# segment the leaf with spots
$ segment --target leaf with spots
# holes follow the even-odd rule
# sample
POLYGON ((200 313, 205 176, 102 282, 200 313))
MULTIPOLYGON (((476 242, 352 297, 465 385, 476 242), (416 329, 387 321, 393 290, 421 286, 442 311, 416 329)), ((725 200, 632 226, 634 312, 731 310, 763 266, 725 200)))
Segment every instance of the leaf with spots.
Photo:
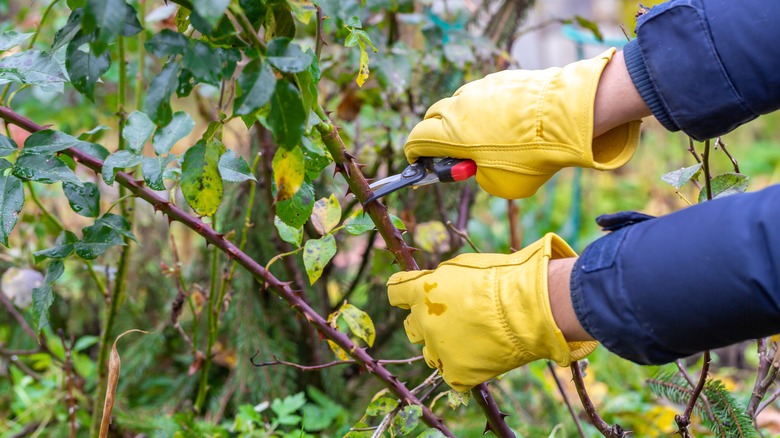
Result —
POLYGON ((64 266, 63 262, 59 260, 55 260, 50 263, 47 268, 43 283, 40 287, 35 288, 32 293, 33 297, 33 321, 38 334, 44 328, 49 325, 48 313, 50 308, 54 301, 52 285, 64 272, 64 266))
POLYGON ((415 241, 420 248, 428 252, 439 253, 446 252, 449 248, 449 235, 446 227, 442 222, 436 221, 421 222, 415 227, 414 232, 415 241))
POLYGON ((12 48, 20 44, 29 38, 34 34, 33 32, 27 33, 20 33, 16 31, 12 30, 8 30, 0 33, 0 51, 4 51, 12 48))
POLYGON ((9 235, 15 226, 17 222, 19 214, 22 209, 25 199, 23 184, 19 178, 6 172, 12 165, 4 159, 0 161, 0 242, 7 247, 9 235))
POLYGON ((370 402, 366 409, 366 415, 371 416, 383 416, 383 417, 393 411, 398 405, 398 401, 394 398, 382 396, 375 399, 370 402))
POLYGON ((295 228, 299 228, 303 226, 309 218, 313 208, 314 202, 314 189, 312 184, 308 181, 304 180, 304 182, 300 188, 290 200, 276 202, 276 212, 279 218, 287 224, 295 228))
POLYGON ((82 216, 95 218, 99 216, 100 212, 100 193, 97 185, 91 182, 85 182, 81 187, 67 182, 63 184, 63 190, 73 211, 82 216))
POLYGON ((84 228, 82 240, 74 244, 74 249, 77 255, 87 260, 91 260, 96 258, 104 253, 113 246, 121 245, 125 245, 124 237, 138 242, 136 238, 130 229, 130 224, 124 217, 107 213, 92 225, 84 228))
POLYGON ((332 193, 329 198, 322 198, 315 202, 311 217, 311 222, 317 232, 321 235, 328 233, 338 224, 341 218, 341 207, 338 200, 332 193))
POLYGON ((80 186, 82 183, 71 169, 59 157, 52 155, 40 155, 36 154, 22 153, 16 160, 12 173, 13 175, 25 181, 34 181, 46 184, 51 184, 59 182, 70 182, 80 186))
POLYGON ((304 246, 303 260, 306 271, 311 284, 314 284, 321 276, 324 268, 336 253, 337 248, 335 239, 333 235, 329 234, 319 239, 311 239, 307 241, 304 246))
MULTIPOLYGON (((711 179, 711 184, 712 198, 714 199, 741 193, 744 193, 747 189, 749 177, 745 175, 731 172, 718 175, 711 179)), ((698 200, 699 203, 703 202, 707 200, 706 187, 702 187, 698 200)))
POLYGON ((360 56, 359 69, 358 74, 356 78, 356 82, 361 88, 369 77, 369 60, 368 53, 366 49, 366 45, 363 41, 359 41, 360 52, 360 56))
POLYGON ((419 425, 419 421, 422 415, 422 409, 420 405, 407 405, 394 417, 392 425, 392 430, 394 434, 403 436, 409 434, 419 425))
POLYGON ((67 149, 71 147, 82 147, 88 143, 62 132, 50 129, 34 132, 25 140, 23 152, 26 154, 46 154, 50 155, 67 149))
POLYGON ((121 150, 112 154, 104 160, 102 171, 102 176, 105 183, 111 186, 114 182, 117 170, 133 167, 141 163, 143 157, 128 150, 121 150))
POLYGON ((661 176, 661 180, 671 185, 676 189, 679 189, 695 176, 700 170, 702 166, 701 162, 692 166, 679 169, 665 174, 661 176))
POLYGON ((288 150, 281 148, 276 151, 272 163, 273 176, 277 191, 275 197, 277 202, 291 199, 301 187, 303 183, 305 174, 305 165, 303 152, 298 146, 288 150))
POLYGON ((366 342, 369 347, 373 346, 376 334, 375 328, 372 320, 368 314, 350 303, 344 303, 339 310, 341 316, 347 324, 354 335, 366 342))
POLYGON ((223 194, 223 183, 218 166, 219 160, 225 149, 220 141, 213 139, 207 143, 203 141, 199 141, 184 154, 182 166, 181 188, 185 198, 192 209, 200 216, 211 216, 216 212, 222 200, 223 194))
POLYGON ((30 50, 11 55, 0 59, 0 85, 12 82, 37 86, 43 91, 63 93, 64 85, 67 80, 58 62, 51 57, 48 53, 36 50, 30 50))

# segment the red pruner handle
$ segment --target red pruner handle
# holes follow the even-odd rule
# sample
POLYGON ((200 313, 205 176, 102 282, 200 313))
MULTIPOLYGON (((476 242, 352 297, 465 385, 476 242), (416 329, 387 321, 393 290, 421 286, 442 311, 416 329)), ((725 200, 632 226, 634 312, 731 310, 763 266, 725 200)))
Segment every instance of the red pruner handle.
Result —
POLYGON ((434 164, 434 171, 441 182, 456 182, 465 180, 475 175, 477 170, 476 164, 474 161, 467 159, 443 158, 434 164))

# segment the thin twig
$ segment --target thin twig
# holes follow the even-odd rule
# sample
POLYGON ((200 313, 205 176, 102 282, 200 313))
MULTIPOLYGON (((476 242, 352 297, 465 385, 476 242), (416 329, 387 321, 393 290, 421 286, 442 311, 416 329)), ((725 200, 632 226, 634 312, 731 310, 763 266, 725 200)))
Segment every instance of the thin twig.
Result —
POLYGON ((706 140, 704 143, 704 149, 701 156, 702 162, 702 169, 705 181, 705 185, 707 200, 711 200, 713 198, 711 182, 711 176, 709 166, 709 156, 710 140, 706 140))
POLYGON ((721 137, 717 137, 714 147, 716 150, 720 146, 723 151, 727 156, 730 160, 733 166, 735 173, 740 173, 738 161, 734 158, 728 150, 727 145, 723 142, 721 137))
POLYGON ((593 425, 604 437, 611 438, 623 438, 628 436, 628 432, 624 431, 622 427, 617 424, 610 426, 600 417, 587 393, 584 382, 583 372, 581 368, 581 361, 572 362, 570 367, 572 372, 573 381, 586 414, 593 425))
POLYGON ((570 401, 567 393, 563 387, 556 372, 553 363, 547 359, 546 363, 551 374, 573 420, 581 438, 588 438, 582 426, 578 415, 575 411, 573 406, 570 401))
POLYGON ((698 382, 692 393, 685 410, 682 416, 678 415, 675 416, 675 421, 679 428, 678 432, 684 437, 689 435, 687 428, 690 424, 690 418, 693 412, 697 399, 702 392, 706 381, 711 360, 711 356, 709 351, 704 351, 703 364, 700 377, 698 382))
MULTIPOLYGON (((260 367, 282 365, 288 366, 305 371, 315 371, 341 365, 357 364, 356 360, 341 360, 315 365, 302 365, 292 362, 280 360, 275 356, 272 356, 274 360, 265 362, 255 362, 255 359, 259 353, 259 351, 249 359, 251 364, 256 367, 260 367)), ((406 359, 380 359, 375 362, 383 365, 388 364, 409 364, 424 359, 424 356, 416 356, 406 359)))
POLYGON ((59 328, 58 332, 63 348, 65 355, 65 360, 64 367, 66 386, 66 404, 68 408, 69 438, 76 438, 77 428, 77 422, 76 415, 77 407, 73 389, 73 371, 72 351, 75 341, 71 336, 70 345, 66 342, 63 330, 59 328))
POLYGON ((508 224, 510 232, 510 247, 512 251, 519 251, 522 247, 522 236, 521 231, 519 228, 520 223, 519 218, 519 209, 515 201, 510 199, 511 200, 507 200, 508 207, 507 214, 508 224))
MULTIPOLYGON (((681 374, 689 384, 693 390, 696 386, 696 384, 693 380, 682 362, 683 361, 679 359, 675 361, 675 362, 681 374)), ((704 404, 704 406, 709 418, 714 422, 717 421, 712 410, 709 400, 706 395, 702 393, 700 396, 704 404)))
POLYGON ((688 136, 689 146, 688 151, 691 153, 697 162, 698 163, 702 163, 702 159, 701 158, 697 152, 694 146, 694 142, 692 138, 688 136))
POLYGON ((480 253, 482 252, 474 243, 469 237, 467 233, 464 231, 456 228, 452 222, 448 220, 446 223, 447 227, 455 234, 467 242, 469 245, 475 252, 480 253))
POLYGON ((323 22, 325 18, 323 14, 322 8, 318 5, 315 5, 316 11, 316 17, 317 23, 315 41, 315 54, 317 59, 319 60, 321 56, 323 45, 325 45, 323 33, 323 22))

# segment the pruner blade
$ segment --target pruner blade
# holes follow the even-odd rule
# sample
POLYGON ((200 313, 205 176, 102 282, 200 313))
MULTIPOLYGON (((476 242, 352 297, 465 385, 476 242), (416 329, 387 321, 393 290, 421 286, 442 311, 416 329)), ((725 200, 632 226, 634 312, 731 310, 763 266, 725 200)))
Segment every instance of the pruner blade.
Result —
POLYGON ((403 188, 410 187, 414 188, 439 182, 445 182, 462 181, 476 174, 476 164, 471 160, 466 160, 451 158, 441 158, 421 157, 416 162, 411 164, 401 173, 376 181, 369 186, 373 193, 365 202, 366 204, 403 188))

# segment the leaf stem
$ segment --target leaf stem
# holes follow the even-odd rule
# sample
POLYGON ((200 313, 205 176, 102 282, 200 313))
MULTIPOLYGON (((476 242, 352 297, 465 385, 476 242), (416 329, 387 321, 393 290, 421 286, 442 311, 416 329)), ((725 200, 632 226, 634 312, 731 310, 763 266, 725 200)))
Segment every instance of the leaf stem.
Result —
MULTIPOLYGON (((212 349, 217 337, 219 325, 217 314, 219 308, 217 304, 217 296, 219 293, 219 252, 217 246, 212 249, 212 260, 210 274, 210 285, 208 305, 207 324, 208 334, 206 352, 203 363, 201 366, 201 371, 199 387, 194 406, 194 410, 199 413, 202 412, 203 405, 208 391, 208 377, 212 356, 212 349)), ((211 222, 211 226, 216 232, 217 226, 217 213, 212 216, 211 222)))
POLYGON ((31 181, 28 181, 24 183, 27 186, 30 197, 34 203, 39 209, 44 217, 54 225, 58 228, 58 232, 65 230, 64 225, 44 206, 38 197, 38 196, 31 181))
POLYGON ((703 176, 705 180, 705 185, 707 200, 712 200, 713 196, 712 197, 711 177, 709 165, 709 159, 710 141, 709 139, 704 142, 704 149, 701 155, 703 176))

